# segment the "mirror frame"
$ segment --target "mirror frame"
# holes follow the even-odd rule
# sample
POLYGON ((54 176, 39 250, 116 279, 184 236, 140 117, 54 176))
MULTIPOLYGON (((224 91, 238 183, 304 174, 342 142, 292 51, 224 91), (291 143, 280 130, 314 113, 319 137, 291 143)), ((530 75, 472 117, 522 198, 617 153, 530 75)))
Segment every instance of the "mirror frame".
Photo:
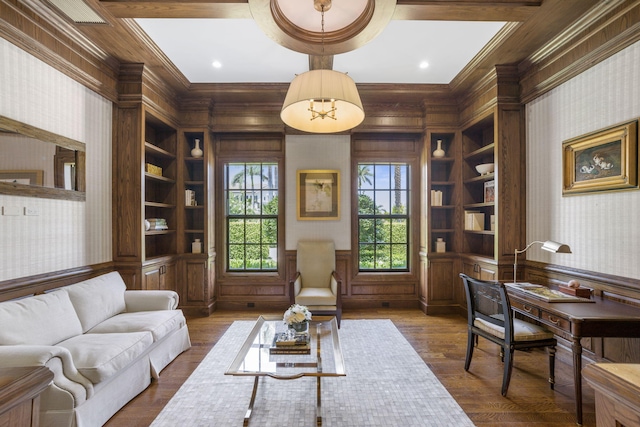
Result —
POLYGON ((86 201, 86 177, 85 173, 86 155, 86 145, 81 142, 49 132, 45 130, 28 125, 0 115, 0 128, 39 140, 46 143, 51 143, 75 151, 76 155, 76 186, 77 190, 71 190, 13 183, 0 182, 0 194, 4 194, 27 197, 34 197, 71 200, 76 201, 86 201))

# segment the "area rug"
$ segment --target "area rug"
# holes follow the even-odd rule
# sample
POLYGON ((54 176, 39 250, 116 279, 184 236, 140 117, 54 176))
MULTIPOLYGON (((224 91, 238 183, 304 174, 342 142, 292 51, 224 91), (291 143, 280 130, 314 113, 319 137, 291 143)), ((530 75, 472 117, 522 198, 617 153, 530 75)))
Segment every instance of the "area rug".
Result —
MULTIPOLYGON (((339 335, 343 351, 347 375, 343 377, 322 378, 322 417, 324 426, 347 427, 474 426, 471 421, 390 320, 343 320, 339 335)), ((152 427, 199 426, 241 426, 252 393, 253 377, 239 377, 223 375, 254 324, 250 321, 235 321, 152 423, 152 427)), ((284 381, 263 376, 260 381, 253 413, 249 425, 262 427, 315 426, 315 378, 303 378, 284 381)))

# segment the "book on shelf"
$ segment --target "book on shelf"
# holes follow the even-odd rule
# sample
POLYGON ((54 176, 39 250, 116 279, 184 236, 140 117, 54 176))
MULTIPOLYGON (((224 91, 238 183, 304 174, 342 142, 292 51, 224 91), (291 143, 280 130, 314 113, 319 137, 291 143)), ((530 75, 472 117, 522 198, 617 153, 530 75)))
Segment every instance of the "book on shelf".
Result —
POLYGON ((163 176, 162 174, 163 170, 161 167, 154 165, 150 163, 145 163, 145 171, 148 173, 158 176, 163 176))
POLYGON ((276 333, 274 337, 273 342, 270 348, 270 354, 310 354, 310 338, 309 334, 302 334, 291 337, 287 332, 283 332, 279 333, 276 333))
POLYGON ((165 218, 150 218, 145 220, 148 225, 147 230, 168 230, 168 226, 165 218))
POLYGON ((443 192, 439 190, 431 190, 431 206, 442 206, 443 200, 443 192))
POLYGON ((196 199, 196 195, 194 190, 186 189, 185 192, 185 205, 188 206, 196 206, 197 204, 196 199))
POLYGON ((465 221, 465 230, 480 231, 484 230, 484 213, 476 211, 465 211, 464 215, 465 221))
POLYGON ((490 203, 495 201, 495 180, 490 180, 492 181, 486 181, 484 184, 484 202, 486 203, 490 203))

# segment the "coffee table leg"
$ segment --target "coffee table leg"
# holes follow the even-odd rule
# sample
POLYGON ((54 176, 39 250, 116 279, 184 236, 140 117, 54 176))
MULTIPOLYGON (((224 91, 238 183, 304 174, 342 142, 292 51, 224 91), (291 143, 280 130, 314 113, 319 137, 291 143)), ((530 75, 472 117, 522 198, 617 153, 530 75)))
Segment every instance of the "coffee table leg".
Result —
POLYGON ((317 396, 316 417, 316 422, 317 426, 321 426, 322 425, 321 404, 321 377, 317 376, 317 396))
POLYGON ((255 376, 254 384, 252 393, 248 409, 247 410, 244 418, 243 427, 247 427, 249 423, 249 420, 251 416, 256 397, 258 384, 260 376, 255 376))

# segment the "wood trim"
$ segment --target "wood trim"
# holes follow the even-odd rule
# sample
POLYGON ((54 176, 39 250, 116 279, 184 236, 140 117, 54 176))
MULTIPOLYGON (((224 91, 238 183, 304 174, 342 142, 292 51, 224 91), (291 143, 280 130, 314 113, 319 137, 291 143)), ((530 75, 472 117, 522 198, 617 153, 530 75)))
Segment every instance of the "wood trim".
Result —
POLYGON ((5 301, 34 294, 41 293, 48 290, 72 284, 114 271, 114 264, 110 262, 106 263, 89 265, 63 270, 9 280, 0 282, 0 301, 5 301))
POLYGON ((112 101, 117 99, 116 85, 117 79, 117 62, 86 37, 80 34, 75 28, 38 2, 27 0, 20 2, 9 0, 0 0, 0 36, 83 85, 112 101))
POLYGON ((525 60, 520 63, 522 98, 523 103, 527 103, 583 72, 598 63, 640 40, 640 2, 628 0, 616 0, 618 1, 602 2, 583 17, 525 60))

